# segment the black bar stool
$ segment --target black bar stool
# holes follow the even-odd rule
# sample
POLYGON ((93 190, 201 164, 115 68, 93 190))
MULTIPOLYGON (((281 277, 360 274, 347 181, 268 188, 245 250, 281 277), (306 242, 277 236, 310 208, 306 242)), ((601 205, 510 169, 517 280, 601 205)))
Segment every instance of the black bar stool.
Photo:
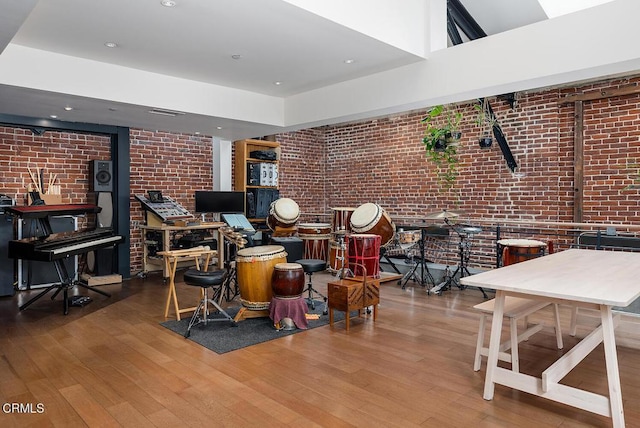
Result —
POLYGON ((314 259, 301 259, 296 261, 296 263, 300 264, 307 275, 308 279, 307 287, 302 293, 307 292, 308 294, 307 300, 312 309, 315 309, 315 302, 313 299, 313 295, 314 293, 319 296, 322 297, 325 303, 323 314, 328 314, 328 309, 326 304, 327 300, 327 297, 323 295, 314 288, 312 284, 312 275, 314 272, 318 272, 326 270, 327 264, 326 260, 314 259))
POLYGON ((188 338, 192 327, 200 323, 204 323, 205 325, 209 322, 222 321, 230 321, 233 326, 237 326, 233 318, 226 312, 219 305, 216 301, 216 295, 220 293, 227 274, 226 270, 202 271, 195 269, 188 269, 184 274, 184 282, 188 285, 201 287, 203 291, 203 297, 198 306, 194 312, 184 336, 186 338, 188 338), (224 318, 209 318, 209 314, 208 303, 211 303, 224 318), (207 292, 210 287, 214 292, 212 298, 209 298, 207 292), (202 317, 199 315, 202 309, 202 317))

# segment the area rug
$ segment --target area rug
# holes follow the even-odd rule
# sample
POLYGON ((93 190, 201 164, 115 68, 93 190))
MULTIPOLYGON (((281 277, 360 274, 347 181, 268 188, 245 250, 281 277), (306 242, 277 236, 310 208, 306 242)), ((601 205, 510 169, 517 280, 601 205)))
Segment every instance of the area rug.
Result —
MULTIPOLYGON (((222 354, 249 346, 286 336, 307 331, 302 329, 284 330, 276 330, 269 317, 246 319, 237 323, 234 327, 231 322, 219 321, 203 324, 202 323, 192 327, 188 340, 195 342, 217 353, 222 354)), ((329 324, 328 315, 323 315, 324 303, 319 301, 315 305, 315 309, 309 309, 309 314, 319 314, 318 320, 308 319, 308 330, 329 324)), ((179 321, 173 320, 160 323, 162 326, 180 335, 185 333, 191 317, 187 317, 179 321)), ((344 313, 340 311, 334 311, 334 322, 344 320, 344 313)), ((229 308, 226 312, 234 318, 240 308, 229 308)), ((217 315, 209 315, 214 318, 217 315)))

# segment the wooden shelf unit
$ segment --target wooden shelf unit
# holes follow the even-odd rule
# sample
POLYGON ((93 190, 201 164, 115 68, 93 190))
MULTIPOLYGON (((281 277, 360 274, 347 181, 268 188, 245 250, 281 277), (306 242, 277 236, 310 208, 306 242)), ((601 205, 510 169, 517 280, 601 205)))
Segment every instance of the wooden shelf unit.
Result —
MULTIPOLYGON (((234 190, 244 192, 245 194, 245 213, 247 213, 246 200, 246 194, 248 189, 278 189, 278 185, 272 186, 249 185, 247 177, 248 165, 252 163, 263 163, 279 165, 280 155, 280 142, 247 139, 234 142, 235 149, 234 170, 234 190), (276 152, 276 160, 265 160, 253 158, 249 155, 252 151, 268 150, 276 152)), ((260 222, 265 221, 265 218, 252 218, 247 215, 250 222, 260 222)))

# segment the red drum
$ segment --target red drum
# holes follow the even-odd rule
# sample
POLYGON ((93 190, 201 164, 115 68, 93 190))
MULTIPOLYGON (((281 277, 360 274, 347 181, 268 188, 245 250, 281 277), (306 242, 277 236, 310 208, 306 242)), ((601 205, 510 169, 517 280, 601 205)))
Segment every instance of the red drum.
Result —
POLYGON ((284 228, 289 228, 294 226, 298 220, 300 215, 299 205, 291 199, 287 198, 281 198, 271 203, 267 223, 268 227, 273 231, 275 231, 277 226, 284 228))
POLYGON ((541 241, 526 239, 503 239, 496 242, 502 247, 502 265, 506 266, 524 261, 544 255, 547 244, 541 241))
POLYGON ((345 233, 351 231, 350 219, 352 214, 355 210, 355 208, 345 207, 337 207, 332 209, 333 213, 332 222, 332 228, 333 232, 341 232, 345 233))
POLYGON ((348 266, 355 276, 363 276, 362 264, 366 269, 366 276, 377 278, 380 277, 379 261, 381 244, 381 239, 380 235, 368 234, 352 234, 347 237, 348 266))
POLYGON ((237 251, 236 262, 237 279, 240 292, 241 302, 244 307, 251 310, 263 310, 268 309, 273 295, 272 290, 272 279, 275 266, 279 263, 286 263, 286 258, 287 254, 283 246, 272 245, 245 248, 237 251))
POLYGON ((384 209, 378 205, 373 203, 365 203, 357 208, 353 213, 350 220, 352 231, 358 234, 373 234, 381 236, 381 245, 384 246, 391 242, 395 235, 395 226, 384 209))
POLYGON ((329 265, 328 270, 333 272, 337 272, 341 270, 346 266, 347 262, 347 256, 346 245, 344 241, 340 242, 331 240, 329 244, 329 256, 328 263, 329 265))
POLYGON ((301 223, 298 227, 298 237, 304 241, 304 258, 311 259, 327 260, 328 258, 329 243, 331 236, 331 225, 327 223, 301 223))
POLYGON ((296 298, 301 296, 304 290, 305 280, 303 266, 297 263, 279 263, 275 265, 272 280, 272 288, 274 296, 280 298, 296 298))

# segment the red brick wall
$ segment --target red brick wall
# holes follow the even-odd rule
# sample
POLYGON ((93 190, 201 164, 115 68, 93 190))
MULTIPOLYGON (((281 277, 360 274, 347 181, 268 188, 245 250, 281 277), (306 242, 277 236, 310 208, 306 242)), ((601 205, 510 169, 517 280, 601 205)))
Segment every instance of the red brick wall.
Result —
POLYGON ((131 272, 135 273, 142 270, 142 233, 135 225, 144 223, 144 213, 140 202, 136 199, 134 195, 146 195, 149 190, 159 190, 176 201, 193 214, 195 209, 194 192, 198 190, 211 190, 213 185, 212 162, 212 137, 197 135, 178 134, 130 129, 130 146, 131 167, 130 176, 130 199, 132 228, 131 237, 131 272))
MULTIPOLYGON (((418 218, 446 208, 465 211, 470 218, 495 218, 571 221, 573 214, 573 151, 574 107, 560 103, 565 95, 623 87, 639 83, 640 76, 572 87, 519 93, 515 110, 503 101, 491 100, 518 165, 519 177, 509 171, 495 140, 492 149, 482 151, 476 142, 482 130, 474 123, 475 111, 471 103, 459 106, 465 114, 460 150, 460 175, 452 192, 441 192, 438 188, 433 165, 426 159, 421 141, 424 128, 420 121, 425 111, 277 135, 281 145, 280 182, 281 196, 295 199, 303 211, 302 221, 330 221, 331 207, 357 206, 366 202, 377 202, 387 210, 396 223, 402 224, 402 217, 418 218)), ((640 95, 627 95, 585 103, 585 183, 584 221, 637 222, 639 200, 638 190, 625 190, 638 176, 638 170, 627 165, 640 162, 640 95)), ((144 221, 141 206, 133 195, 161 189, 189 210, 194 211, 193 191, 213 188, 211 166, 212 150, 210 137, 131 129, 131 268, 133 273, 141 271, 142 237, 134 222, 144 221)), ((23 204, 25 187, 29 180, 28 165, 57 173, 66 204, 86 202, 89 189, 88 164, 90 159, 109 159, 109 142, 107 137, 47 131, 43 136, 34 136, 29 130, 0 127, 0 188, 23 204)))

